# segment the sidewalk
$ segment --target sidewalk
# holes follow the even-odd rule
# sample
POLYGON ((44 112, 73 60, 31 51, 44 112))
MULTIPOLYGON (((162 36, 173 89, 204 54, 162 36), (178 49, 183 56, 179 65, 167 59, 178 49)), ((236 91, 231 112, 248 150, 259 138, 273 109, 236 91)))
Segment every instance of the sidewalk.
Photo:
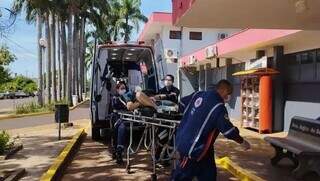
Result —
POLYGON ((23 149, 9 159, 7 160, 0 161, 0 170, 9 170, 21 168, 25 168, 27 173, 21 180, 31 181, 35 180, 39 180, 41 176, 51 165, 53 161, 56 157, 66 145, 69 140, 78 132, 80 128, 83 128, 87 126, 90 120, 79 120, 77 121, 73 121, 74 125, 73 127, 62 129, 62 138, 59 142, 58 137, 58 130, 56 124, 49 124, 41 126, 32 127, 24 128, 20 129, 8 130, 9 134, 14 137, 18 136, 20 141, 23 143, 23 149))
MULTIPOLYGON (((270 162, 270 158, 274 155, 274 148, 262 139, 266 136, 273 136, 282 137, 287 136, 285 132, 273 134, 265 135, 261 135, 256 132, 249 130, 240 128, 239 125, 240 134, 246 138, 251 144, 251 150, 244 152, 239 148, 238 144, 225 138, 221 137, 218 138, 215 144, 216 153, 218 157, 222 157, 226 156, 230 158, 233 162, 237 164, 244 169, 253 174, 265 180, 272 181, 297 181, 290 174, 293 168, 293 164, 288 160, 285 159, 281 161, 279 166, 273 167, 270 162)), ((313 181, 320 180, 320 177, 316 175, 310 174, 305 177, 302 181, 313 181)), ((233 123, 236 125, 238 123, 233 123)))
MULTIPOLYGON (((103 144, 98 142, 92 141, 91 137, 88 136, 82 145, 79 151, 74 158, 72 162, 68 167, 62 179, 64 181, 80 181, 84 180, 97 181, 105 181, 134 180, 138 181, 151 180, 150 175, 152 173, 152 169, 150 153, 146 151, 142 150, 136 155, 133 155, 132 165, 131 169, 134 173, 128 175, 125 168, 125 164, 120 166, 115 163, 115 160, 112 160, 110 153, 107 151, 111 148, 103 144)), ((236 181, 239 180, 232 175, 226 170, 218 167, 218 181, 236 181)), ((158 169, 157 170, 158 181, 166 181, 170 179, 171 167, 166 168, 158 169)))

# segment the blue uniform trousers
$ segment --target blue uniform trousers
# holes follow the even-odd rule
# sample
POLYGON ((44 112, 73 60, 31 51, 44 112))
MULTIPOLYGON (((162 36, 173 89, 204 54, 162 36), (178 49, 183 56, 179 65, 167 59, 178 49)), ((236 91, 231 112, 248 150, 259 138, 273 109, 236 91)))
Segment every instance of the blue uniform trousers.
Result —
POLYGON ((198 179, 198 181, 216 181, 216 179, 217 171, 215 163, 214 156, 207 156, 198 162, 193 160, 189 160, 183 169, 180 165, 181 163, 179 160, 177 163, 176 168, 172 173, 171 177, 171 181, 192 181, 194 177, 198 179))
POLYGON ((113 138, 114 142, 113 143, 115 148, 121 147, 119 148, 124 148, 125 142, 126 131, 126 127, 124 122, 121 118, 120 119, 118 114, 114 113, 113 117, 114 123, 113 122, 114 127, 114 131, 113 138))

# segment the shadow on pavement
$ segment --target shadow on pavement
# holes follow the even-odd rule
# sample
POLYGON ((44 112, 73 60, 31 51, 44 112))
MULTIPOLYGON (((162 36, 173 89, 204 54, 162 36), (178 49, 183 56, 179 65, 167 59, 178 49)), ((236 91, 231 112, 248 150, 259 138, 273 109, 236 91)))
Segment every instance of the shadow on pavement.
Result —
MULTIPOLYGON (((241 167, 262 178, 266 180, 275 181, 297 181, 290 174, 293 168, 293 164, 289 161, 291 160, 283 159, 278 167, 273 167, 270 162, 270 158, 272 158, 274 154, 273 148, 267 143, 263 140, 255 137, 245 136, 250 143, 251 143, 252 149, 248 151, 243 151, 239 148, 238 144, 234 142, 221 137, 218 138, 215 144, 215 148, 217 156, 221 157, 228 156, 233 162, 238 164, 241 167)), ((303 181, 319 181, 320 177, 312 173, 304 177, 303 181)))

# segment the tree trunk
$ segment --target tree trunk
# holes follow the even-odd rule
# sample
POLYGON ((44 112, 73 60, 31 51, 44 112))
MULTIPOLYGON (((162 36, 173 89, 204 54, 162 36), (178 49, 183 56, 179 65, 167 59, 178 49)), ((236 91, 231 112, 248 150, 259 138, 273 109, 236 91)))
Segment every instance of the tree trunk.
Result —
POLYGON ((47 42, 46 52, 47 58, 47 63, 46 70, 47 68, 46 75, 46 85, 47 103, 51 103, 51 90, 50 92, 51 86, 51 47, 50 30, 49 19, 49 15, 50 14, 46 13, 45 25, 45 31, 47 42))
POLYGON ((80 38, 80 70, 80 91, 81 101, 82 99, 82 93, 85 93, 84 88, 84 78, 85 70, 84 72, 85 52, 86 41, 85 38, 85 22, 86 22, 85 18, 82 18, 81 21, 80 38))
MULTIPOLYGON (((65 26, 66 26, 65 22, 62 21, 60 24, 61 28, 61 48, 62 66, 62 86, 63 98, 64 100, 68 100, 70 98, 67 96, 71 94, 67 94, 67 90, 70 90, 68 89, 67 88, 67 82, 68 78, 67 73, 68 72, 70 71, 67 71, 67 64, 68 60, 67 49, 66 35, 66 31, 65 26)), ((69 83, 68 85, 70 85, 69 83)))
POLYGON ((72 22, 73 16, 71 12, 68 19, 68 52, 67 71, 67 83, 66 87, 67 97, 69 101, 69 104, 72 105, 72 101, 73 85, 73 41, 72 30, 73 24, 72 22))
POLYGON ((55 16, 52 12, 50 15, 51 22, 50 20, 51 37, 51 49, 52 73, 52 87, 53 99, 55 103, 57 100, 57 88, 56 71, 56 45, 55 26, 55 16))
POLYGON ((38 35, 37 33, 38 56, 38 96, 38 104, 42 106, 43 106, 43 79, 42 75, 43 75, 42 67, 43 55, 42 57, 43 52, 42 51, 42 47, 39 42, 42 37, 42 18, 40 14, 38 14, 37 17, 37 27, 38 35))
POLYGON ((126 44, 129 40, 129 19, 126 15, 125 22, 125 37, 124 38, 126 44))
POLYGON ((76 14, 74 17, 73 40, 73 68, 74 72, 73 70, 74 88, 73 93, 74 95, 78 95, 78 99, 79 98, 78 91, 78 64, 79 46, 79 42, 78 21, 78 17, 76 14))
POLYGON ((62 98, 61 90, 62 86, 62 77, 61 73, 62 75, 61 66, 62 66, 61 61, 61 37, 60 33, 61 35, 60 28, 60 19, 61 18, 57 17, 56 27, 57 33, 57 52, 58 68, 58 94, 57 92, 58 96, 58 100, 61 100, 62 98))

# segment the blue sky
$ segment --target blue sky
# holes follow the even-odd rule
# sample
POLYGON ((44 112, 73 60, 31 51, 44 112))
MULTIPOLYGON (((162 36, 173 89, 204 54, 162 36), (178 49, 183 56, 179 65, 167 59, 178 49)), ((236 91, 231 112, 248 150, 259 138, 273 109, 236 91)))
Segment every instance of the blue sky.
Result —
MULTIPOLYGON (((0 37, 0 45, 5 44, 9 47, 12 52, 17 56, 17 60, 9 66, 11 73, 14 73, 26 75, 30 77, 37 77, 38 72, 37 69, 37 55, 36 42, 37 42, 36 38, 37 34, 35 24, 27 24, 24 20, 24 14, 18 16, 15 24, 12 31, 7 35, 10 40, 0 37)), ((142 11, 148 18, 150 14, 155 11, 160 11, 171 12, 171 0, 142 0, 142 11)), ((0 7, 4 7, 9 8, 14 0, 0 0, 0 7)), ((138 34, 135 33, 132 37, 133 40, 135 40, 138 34)), ((143 24, 140 28, 140 32, 143 28, 143 24)))

